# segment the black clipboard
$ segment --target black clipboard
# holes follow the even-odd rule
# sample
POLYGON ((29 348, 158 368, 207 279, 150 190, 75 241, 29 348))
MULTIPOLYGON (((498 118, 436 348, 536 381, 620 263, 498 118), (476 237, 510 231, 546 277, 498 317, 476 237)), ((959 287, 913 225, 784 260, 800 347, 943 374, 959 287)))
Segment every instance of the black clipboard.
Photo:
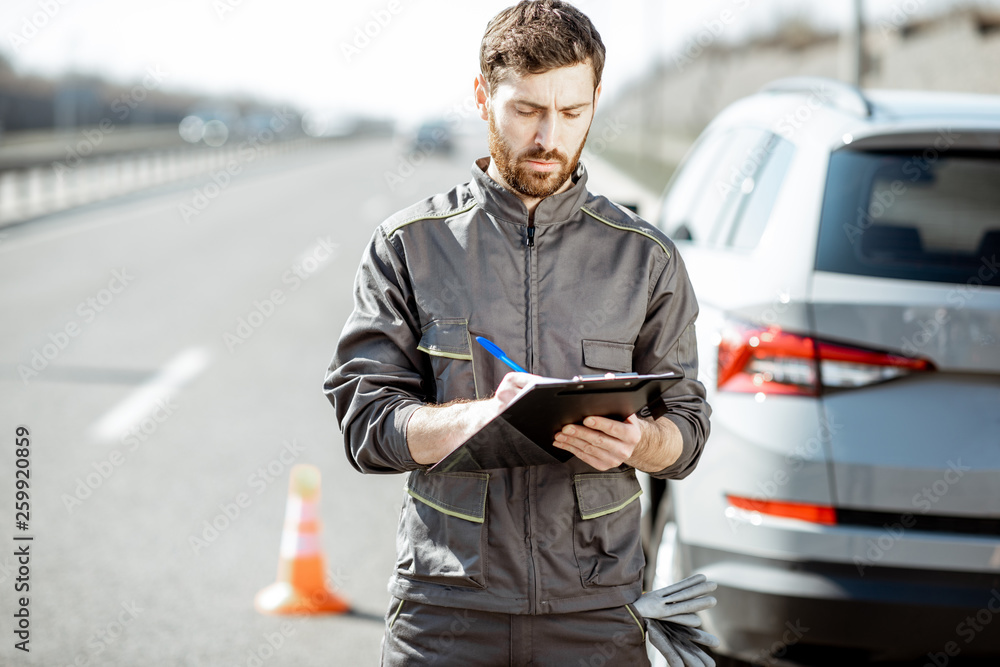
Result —
POLYGON ((595 415, 621 420, 656 402, 667 389, 684 376, 672 374, 625 374, 609 378, 605 376, 588 376, 563 381, 538 383, 522 393, 497 416, 450 454, 429 469, 427 473, 474 471, 495 468, 513 468, 565 462, 573 457, 572 453, 552 446, 553 436, 566 425, 581 422, 585 417, 595 415))

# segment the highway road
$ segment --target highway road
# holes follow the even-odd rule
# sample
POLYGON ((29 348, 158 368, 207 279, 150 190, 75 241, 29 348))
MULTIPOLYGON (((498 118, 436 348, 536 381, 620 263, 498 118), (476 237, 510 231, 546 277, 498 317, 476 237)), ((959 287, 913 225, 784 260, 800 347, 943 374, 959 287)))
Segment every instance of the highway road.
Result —
POLYGON ((407 156, 388 140, 356 140, 314 148, 222 174, 63 213, 0 231, 0 388, 0 665, 377 665, 403 480, 402 476, 362 476, 351 468, 321 381, 351 304, 351 284, 361 251, 377 224, 395 210, 467 179, 472 159, 486 150, 484 141, 451 157, 407 156), (285 617, 259 615, 252 606, 255 593, 275 579, 290 467, 296 463, 313 463, 322 470, 321 538, 328 574, 356 612, 345 616, 285 617), (15 526, 16 426, 30 430, 30 515, 26 531, 15 526), (14 648, 21 596, 28 597, 29 653, 14 648), (15 550, 28 548, 28 574, 22 578, 15 550), (29 591, 16 592, 19 576, 29 591))

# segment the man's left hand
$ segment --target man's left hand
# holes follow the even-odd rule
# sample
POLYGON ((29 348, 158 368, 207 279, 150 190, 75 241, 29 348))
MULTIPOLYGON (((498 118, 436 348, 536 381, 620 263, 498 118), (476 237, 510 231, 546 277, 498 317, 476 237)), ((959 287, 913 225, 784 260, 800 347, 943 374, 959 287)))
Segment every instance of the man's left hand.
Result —
POLYGON ((577 424, 567 425, 555 437, 554 446, 569 451, 595 469, 603 471, 617 467, 631 458, 643 435, 643 428, 638 417, 633 414, 624 422, 596 416, 584 418, 583 425, 577 424))

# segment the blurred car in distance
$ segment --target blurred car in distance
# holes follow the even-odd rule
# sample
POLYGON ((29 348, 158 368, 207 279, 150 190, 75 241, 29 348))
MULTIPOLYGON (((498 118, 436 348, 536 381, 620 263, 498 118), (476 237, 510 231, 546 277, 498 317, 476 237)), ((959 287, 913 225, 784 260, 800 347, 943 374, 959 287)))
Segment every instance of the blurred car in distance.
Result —
POLYGON ((704 614, 707 629, 723 641, 716 654, 759 664, 853 665, 907 659, 940 666, 969 658, 1000 665, 1000 345, 1000 96, 894 91, 863 91, 829 79, 798 77, 776 81, 721 112, 699 137, 665 191, 657 225, 675 240, 695 286, 701 310, 697 325, 700 371, 713 411, 711 436, 698 469, 686 480, 671 483, 661 509, 666 517, 655 568, 654 588, 699 572, 719 583, 718 606, 704 614))
POLYGON ((430 154, 439 153, 443 155, 450 155, 454 149, 454 138, 451 123, 444 120, 424 121, 417 129, 412 142, 411 150, 430 154))

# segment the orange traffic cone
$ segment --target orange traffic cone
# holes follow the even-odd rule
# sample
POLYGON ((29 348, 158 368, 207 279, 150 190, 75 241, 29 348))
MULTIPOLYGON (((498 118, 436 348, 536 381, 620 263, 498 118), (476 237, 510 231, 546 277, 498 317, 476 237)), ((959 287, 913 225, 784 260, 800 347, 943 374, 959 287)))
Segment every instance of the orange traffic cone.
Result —
POLYGON ((260 613, 277 614, 298 614, 343 613, 350 610, 349 604, 327 588, 325 581, 323 556, 320 549, 318 507, 320 491, 320 470, 312 465, 298 464, 291 469, 288 501, 280 549, 277 581, 258 592, 255 598, 255 607, 260 613))

